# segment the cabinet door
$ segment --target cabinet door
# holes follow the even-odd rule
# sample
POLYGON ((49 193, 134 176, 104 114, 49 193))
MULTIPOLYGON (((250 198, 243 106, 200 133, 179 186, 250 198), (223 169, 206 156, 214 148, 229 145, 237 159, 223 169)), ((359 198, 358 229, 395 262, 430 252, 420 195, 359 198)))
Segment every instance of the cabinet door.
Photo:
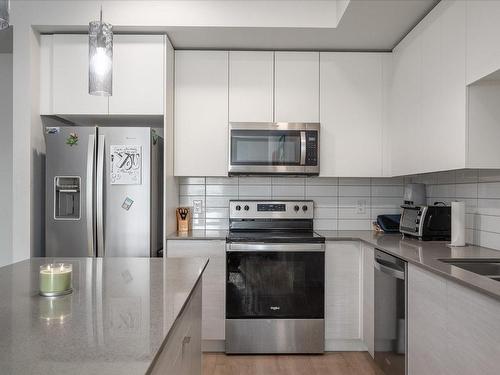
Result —
POLYGON ((500 69, 500 21, 500 2, 488 0, 470 0, 466 2, 467 12, 467 84, 472 83, 500 69))
POLYGON ((360 272, 361 266, 361 254, 360 243, 356 241, 331 241, 326 244, 325 263, 325 328, 326 350, 330 351, 341 350, 359 350, 363 348, 360 329, 361 323, 360 306, 361 288, 360 272))
POLYGON ((320 94, 321 148, 321 176, 375 177, 382 176, 383 89, 382 65, 383 61, 383 54, 377 53, 321 53, 320 66, 320 94))
POLYGON ((225 276, 225 241, 177 240, 169 240, 167 243, 167 257, 209 257, 209 263, 203 275, 202 334, 203 340, 225 340, 225 287, 226 283, 225 276))
POLYGON ((363 304, 362 308, 363 314, 362 320, 363 322, 362 330, 363 334, 363 340, 371 356, 374 357, 374 263, 374 249, 367 245, 363 244, 362 247, 363 264, 362 269, 363 270, 362 277, 363 292, 362 296, 363 304))
POLYGON ((391 97, 390 131, 391 135, 391 167, 393 175, 403 175, 421 172, 420 167, 420 153, 413 153, 408 150, 408 140, 423 142, 419 137, 419 129, 421 122, 421 110, 420 97, 421 87, 421 48, 414 34, 409 34, 406 39, 397 46, 394 51, 391 97))
POLYGON ((229 122, 273 122, 274 67, 274 52, 264 51, 230 51, 229 56, 229 122))
POLYGON ((497 300, 451 281, 447 281, 447 299, 448 303, 447 316, 448 340, 449 357, 446 366, 449 374, 458 375, 478 374, 485 375, 495 375, 499 373, 500 344, 500 302, 497 300))
POLYGON ((319 122, 319 52, 275 52, 275 122, 319 122))
POLYGON ((99 115, 108 114, 108 97, 103 97, 89 95, 88 91, 89 77, 88 79, 89 61, 88 35, 77 35, 55 34, 53 38, 52 83, 53 114, 62 115, 66 114, 73 115, 99 115))
POLYGON ((446 321, 447 316, 446 307, 446 280, 410 264, 408 264, 408 312, 407 316, 408 322, 408 374, 412 375, 427 374, 434 374, 439 375, 448 373, 446 369, 447 360, 446 321))
POLYGON ((466 71, 465 62, 466 58, 465 33, 465 1, 447 1, 439 4, 422 22, 420 26, 421 32, 419 36, 421 47, 422 78, 421 83, 421 102, 422 118, 419 130, 419 139, 426 144, 427 149, 432 152, 420 153, 420 172, 446 170, 463 168, 465 164, 466 108, 466 85, 465 81, 466 71))
POLYGON ((164 36, 158 35, 115 35, 113 53, 113 94, 109 99, 109 113, 125 115, 163 115, 164 99, 164 36))
POLYGON ((228 110, 228 52, 214 51, 175 51, 175 150, 174 173, 178 176, 227 176, 228 110))

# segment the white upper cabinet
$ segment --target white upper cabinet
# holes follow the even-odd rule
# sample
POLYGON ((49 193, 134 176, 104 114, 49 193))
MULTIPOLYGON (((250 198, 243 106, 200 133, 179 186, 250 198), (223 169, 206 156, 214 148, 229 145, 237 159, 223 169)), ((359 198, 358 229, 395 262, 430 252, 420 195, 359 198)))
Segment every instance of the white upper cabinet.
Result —
POLYGON ((275 52, 275 122, 319 122, 319 52, 275 52))
POLYGON ((89 58, 88 35, 53 34, 41 36, 41 115, 163 115, 164 99, 164 68, 165 64, 164 55, 164 37, 160 35, 115 35, 113 51, 113 95, 109 97, 93 96, 88 94, 88 70, 89 58))
POLYGON ((228 110, 228 52, 222 51, 175 51, 175 151, 174 172, 175 176, 227 176, 228 110))
POLYGON ((274 91, 274 52, 264 51, 231 51, 229 54, 229 122, 272 122, 274 109, 273 105, 274 91))
POLYGON ((165 64, 164 55, 164 36, 160 35, 114 35, 113 62, 113 94, 109 99, 109 114, 152 115, 163 115, 164 101, 164 68, 165 64))
POLYGON ((394 50, 390 108, 391 166, 393 175, 402 175, 454 169, 466 167, 466 130, 467 124, 466 114, 467 110, 465 76, 465 1, 446 1, 437 5, 431 12, 394 50), (408 148, 408 141, 425 146, 422 152, 411 152, 408 148))
POLYGON ((467 3, 467 84, 472 83, 500 69, 500 2, 488 0, 469 0, 467 3))
POLYGON ((465 81, 466 71, 465 62, 466 58, 465 33, 465 2, 461 1, 446 2, 434 9, 421 25, 422 75, 422 83, 421 106, 422 116, 420 130, 420 141, 425 143, 432 151, 420 154, 423 172, 429 171, 465 168, 466 159, 466 85, 465 81))
POLYGON ((320 64, 320 120, 321 124, 320 147, 320 176, 365 177, 373 177, 382 176, 382 142, 383 130, 385 82, 383 76, 383 65, 387 54, 375 53, 338 53, 321 53, 320 64))
POLYGON ((47 108, 42 110, 42 114, 70 115, 102 115, 108 113, 108 97, 90 96, 88 90, 89 79, 88 76, 89 50, 88 43, 88 35, 71 35, 53 34, 52 68, 51 72, 41 72, 42 75, 51 75, 52 81, 52 92, 41 93, 43 95, 52 95, 52 108, 47 108))

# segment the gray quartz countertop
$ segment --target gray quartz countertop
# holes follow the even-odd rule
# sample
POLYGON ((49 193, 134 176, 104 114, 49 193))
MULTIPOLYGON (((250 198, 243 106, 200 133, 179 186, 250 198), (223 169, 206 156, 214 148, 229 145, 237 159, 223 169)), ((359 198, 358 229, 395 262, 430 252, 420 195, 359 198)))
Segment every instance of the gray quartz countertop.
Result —
POLYGON ((199 279, 207 263, 207 259, 196 258, 76 258, 35 258, 0 268, 0 374, 132 374, 144 374, 152 364, 199 279), (73 264, 73 294, 51 299, 39 296, 39 266, 47 262, 61 262, 73 264))

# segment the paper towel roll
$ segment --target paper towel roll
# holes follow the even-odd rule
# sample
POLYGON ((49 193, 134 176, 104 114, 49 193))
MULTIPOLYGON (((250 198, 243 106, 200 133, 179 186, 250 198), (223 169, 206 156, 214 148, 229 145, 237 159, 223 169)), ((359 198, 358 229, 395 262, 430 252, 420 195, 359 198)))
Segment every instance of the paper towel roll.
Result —
POLYGON ((457 202, 451 202, 451 246, 465 246, 465 202, 461 201, 457 202))

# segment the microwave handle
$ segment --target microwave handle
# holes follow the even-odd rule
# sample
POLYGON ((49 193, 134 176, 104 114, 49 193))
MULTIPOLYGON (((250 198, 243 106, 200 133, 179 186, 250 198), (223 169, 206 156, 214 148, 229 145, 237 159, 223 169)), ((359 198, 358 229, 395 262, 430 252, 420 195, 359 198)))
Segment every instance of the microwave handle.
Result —
POLYGON ((300 155, 301 155, 300 160, 300 165, 305 165, 306 163, 306 153, 307 149, 306 138, 306 133, 305 131, 301 131, 300 134, 300 140, 301 144, 300 155))

